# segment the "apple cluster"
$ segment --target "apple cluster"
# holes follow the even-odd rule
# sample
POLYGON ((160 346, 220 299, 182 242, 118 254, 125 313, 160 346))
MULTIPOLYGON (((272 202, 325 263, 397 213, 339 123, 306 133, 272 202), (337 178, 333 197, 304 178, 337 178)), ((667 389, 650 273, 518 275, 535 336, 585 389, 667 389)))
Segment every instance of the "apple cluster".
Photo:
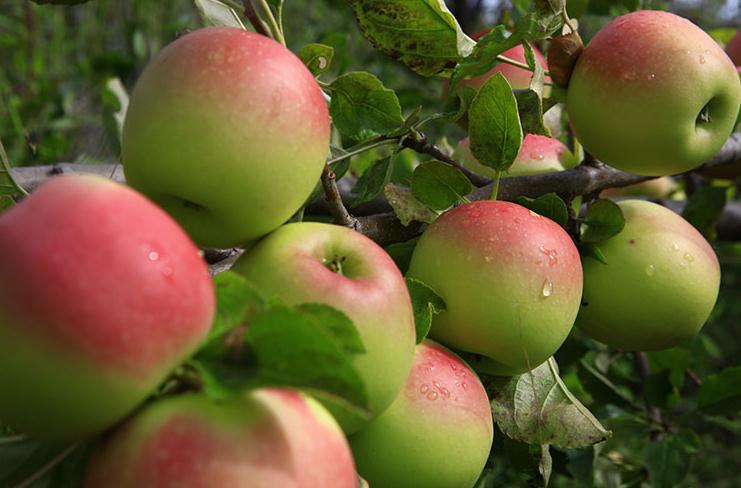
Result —
MULTIPOLYGON (((625 350, 655 350, 674 346, 698 332, 713 309, 719 286, 719 264, 710 244, 688 222, 660 205, 638 200, 620 201, 626 228, 600 245, 605 262, 581 255, 571 236, 552 220, 511 202, 481 201, 453 207, 428 226, 415 247, 407 275, 431 287, 444 301, 447 309, 433 318, 429 338, 417 343, 413 304, 403 275, 383 248, 351 228, 316 222, 286 223, 311 195, 329 153, 330 121, 326 101, 312 74, 289 50, 267 37, 234 28, 207 28, 185 35, 163 49, 142 74, 131 97, 123 131, 122 158, 128 187, 94 176, 53 177, 19 205, 0 215, 0 422, 47 442, 98 438, 84 479, 87 487, 244 486, 257 487, 357 487, 358 473, 375 487, 461 487, 474 485, 490 454, 494 430, 487 393, 478 376, 454 351, 478 355, 476 371, 507 376, 528 372, 555 354, 575 324, 595 339, 625 350), (232 267, 268 298, 290 305, 321 302, 343 312, 354 324, 366 350, 352 359, 368 399, 368 415, 362 416, 339 400, 313 397, 289 388, 254 388, 219 403, 199 392, 153 398, 157 387, 202 346, 215 318, 215 289, 199 247, 247 247, 232 267)), ((567 109, 575 134, 593 155, 614 166, 643 175, 666 175, 693 168, 718 149, 730 131, 741 102, 741 85, 732 63, 718 46, 693 24, 661 12, 637 12, 616 19, 596 35, 577 62, 568 92, 567 109), (671 83, 672 70, 682 71, 683 83, 671 83), (671 67, 661 61, 671 53, 671 67)), ((510 174, 528 175, 562 171, 577 164, 569 149, 555 139, 528 133, 510 174)), ((484 175, 488 169, 465 152, 465 164, 484 175)), ((516 70, 510 74, 513 86, 528 86, 516 70)), ((521 48, 505 54, 525 59, 521 48)))

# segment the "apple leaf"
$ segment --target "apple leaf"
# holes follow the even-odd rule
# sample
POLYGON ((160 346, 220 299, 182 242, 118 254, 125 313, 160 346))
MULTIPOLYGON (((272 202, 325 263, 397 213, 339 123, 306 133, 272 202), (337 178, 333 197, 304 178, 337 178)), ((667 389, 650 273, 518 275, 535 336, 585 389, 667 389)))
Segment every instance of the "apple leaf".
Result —
POLYGON ((348 206, 352 208, 371 200, 380 194, 383 190, 385 184, 389 181, 393 167, 391 157, 386 157, 378 160, 374 163, 362 173, 351 190, 349 196, 348 206))
POLYGON ((402 225, 407 226, 413 221, 428 223, 432 222, 437 218, 439 214, 418 201, 413 195, 411 189, 403 186, 392 183, 388 183, 384 188, 384 193, 389 203, 402 225))
POLYGON ((419 165, 413 172, 411 184, 412 194, 416 199, 434 210, 443 210, 461 201, 467 202, 466 196, 473 190, 473 186, 466 176, 458 169, 451 165, 438 161, 430 161, 419 165))
POLYGON ((500 428, 507 436, 522 442, 539 445, 550 444, 561 447, 581 447, 607 440, 611 435, 589 411, 568 390, 559 375, 555 359, 551 358, 531 371, 518 376, 502 379, 491 402, 493 416, 500 428))
POLYGON ((539 214, 552 220, 562 227, 565 227, 568 221, 568 212, 566 204, 556 193, 549 193, 540 196, 535 199, 527 197, 521 196, 517 198, 517 203, 539 214))
POLYGON ((414 250, 419 239, 419 236, 404 242, 389 244, 384 250, 389 254, 396 264, 402 274, 406 274, 414 250))
POLYGON ((239 16, 233 9, 222 2, 218 0, 193 0, 198 11, 200 17, 205 26, 226 27, 233 27, 242 29, 246 29, 239 16))
POLYGON ((591 257, 597 260, 603 264, 608 264, 606 257, 601 249, 598 245, 591 243, 585 243, 581 242, 578 246, 581 255, 585 257, 591 257))
POLYGON ((481 164, 499 171, 506 171, 512 164, 516 158, 523 138, 523 134, 519 119, 517 102, 509 84, 500 72, 494 76, 490 77, 480 89, 469 108, 469 131, 470 149, 473 155, 481 164))
POLYGON ((304 63, 312 73, 316 77, 320 75, 329 69, 334 53, 334 48, 323 44, 312 43, 306 45, 300 49, 298 56, 304 63))
POLYGON ((564 21, 561 14, 565 7, 565 2, 562 0, 534 0, 532 5, 530 11, 519 20, 516 25, 515 31, 524 38, 533 41, 549 37, 554 33, 563 27, 564 21))
POLYGON ((74 488, 82 486, 85 469, 90 452, 90 446, 81 444, 61 445, 52 445, 20 436, 15 437, 0 437, 0 486, 7 487, 31 486, 35 488, 74 488))
POLYGON ((448 9, 443 0, 407 0, 390 2, 386 0, 349 0, 353 9, 361 31, 373 46, 392 58, 399 61, 420 75, 429 76, 448 71, 454 67, 456 62, 470 53, 475 43, 465 35, 455 18, 448 9))
POLYGON ((480 38, 474 47, 470 55, 460 61, 452 75, 450 81, 450 93, 457 91, 456 87, 461 80, 482 75, 486 73, 499 63, 497 56, 520 43, 520 38, 517 34, 509 36, 506 29, 503 25, 498 25, 490 30, 487 34, 480 38))
POLYGON ((643 461, 648 471, 652 487, 659 488, 673 488, 677 486, 684 480, 688 473, 691 462, 691 456, 687 449, 673 437, 669 437, 648 443, 645 447, 642 454, 643 461))
POLYGON ((471 103, 475 97, 477 92, 473 87, 465 85, 458 88, 455 92, 456 97, 449 97, 446 101, 445 108, 446 112, 442 116, 453 122, 460 120, 467 114, 471 103))
POLYGON ((736 414, 741 408, 741 366, 736 366, 725 369, 718 374, 708 376, 704 379, 697 396, 698 406, 700 410, 710 414, 736 414))
POLYGON ((1 140, 0 141, 0 210, 8 208, 14 204, 15 198, 27 195, 27 193, 15 180, 12 175, 10 162, 1 140))
POLYGON ((427 335, 430 329, 433 316, 446 310, 446 305, 442 298, 430 287, 417 279, 410 278, 406 278, 406 282, 413 306, 415 323, 417 344, 421 343, 427 335))
POLYGON ((715 224, 720 217, 727 202, 727 188, 723 187, 705 186, 700 188, 689 198, 683 211, 682 216, 707 238, 711 240, 715 238, 715 224))
POLYGON ((330 105, 330 112, 334 125, 343 135, 356 140, 364 140, 376 136, 389 134, 401 128, 404 122, 399 101, 394 91, 386 88, 378 78, 368 72, 351 72, 339 77, 332 82, 329 87, 332 92, 332 99, 330 105))
POLYGON ((517 101, 518 111, 524 134, 533 134, 542 135, 550 137, 551 133, 544 121, 543 114, 543 100, 537 93, 530 89, 526 90, 518 90, 514 91, 515 97, 517 101))
POLYGON ((326 392, 340 397, 361 408, 368 407, 363 382, 352 364, 352 356, 347 353, 347 337, 358 333, 350 321, 346 319, 321 322, 330 316, 323 312, 317 313, 312 308, 294 309, 282 306, 277 306, 254 317, 247 328, 245 338, 257 371, 255 383, 261 386, 285 386, 326 392), (344 328, 343 333, 337 332, 344 328))
POLYGON ((306 303, 293 307, 306 317, 313 321, 315 326, 320 329, 324 329, 331 334, 333 338, 337 341, 345 352, 349 354, 356 354, 365 353, 366 351, 361 338, 351 319, 343 312, 325 304, 315 303, 306 303))
POLYGON ((606 199, 598 199, 589 206, 586 213, 582 227, 581 242, 586 243, 598 243, 608 239, 619 233, 623 230, 625 224, 625 220, 621 209, 616 203, 606 199))
POLYGON ((524 53, 526 61, 533 74, 529 86, 529 91, 533 92, 537 95, 538 99, 542 99, 545 80, 544 69, 536 55, 531 45, 527 42, 523 42, 522 44, 524 48, 524 53))

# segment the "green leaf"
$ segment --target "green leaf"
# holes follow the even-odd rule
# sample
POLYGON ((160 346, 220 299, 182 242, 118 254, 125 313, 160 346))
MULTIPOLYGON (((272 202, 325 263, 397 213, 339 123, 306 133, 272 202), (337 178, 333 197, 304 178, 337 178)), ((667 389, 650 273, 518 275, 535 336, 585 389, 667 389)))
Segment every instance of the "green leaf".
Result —
POLYGON ((384 250, 389 254, 396 264, 402 274, 406 274, 410 263, 413 252, 420 237, 416 237, 412 239, 404 242, 389 244, 384 250))
POLYGON ((698 392, 697 397, 698 406, 700 410, 710 414, 737 414, 741 408, 741 366, 737 366, 724 369, 718 374, 707 376, 703 381, 698 392))
POLYGON ((330 112, 335 126, 343 135, 356 140, 364 140, 376 136, 390 134, 403 126, 403 120, 399 101, 393 90, 385 88, 382 82, 372 74, 365 72, 352 72, 341 76, 331 83, 330 88, 333 94, 330 106, 330 112))
POLYGON ((529 372, 503 380, 491 402, 494 419, 505 434, 518 441, 536 445, 552 444, 559 447, 581 447, 594 444, 605 440, 612 435, 600 423, 568 390, 558 375, 558 368, 554 359, 550 359, 529 372))
POLYGON ((365 353, 366 351, 357 329, 350 318, 343 312, 325 304, 315 303, 304 303, 293 308, 302 313, 313 322, 316 328, 325 331, 330 334, 341 347, 344 352, 348 354, 356 354, 365 353))
POLYGON ((464 197, 473 190, 473 186, 466 176, 458 169, 448 164, 438 161, 431 161, 419 165, 414 171, 411 183, 412 194, 416 199, 434 210, 443 210, 461 201, 467 201, 464 197))
POLYGON ((591 257, 597 260, 603 264, 608 264, 606 257, 600 247, 595 244, 591 243, 585 243, 581 242, 578 246, 580 253, 583 257, 591 257))
POLYGON ((119 77, 108 78, 105 84, 102 91, 103 119, 107 134, 112 145, 115 153, 119 153, 124 120, 129 101, 129 96, 119 77))
POLYGON ((240 325, 245 325, 251 316, 265 309, 267 305, 267 301, 249 281, 241 275, 232 271, 226 271, 213 277, 216 294, 217 304, 217 312, 214 322, 207 338, 204 343, 204 349, 215 348, 221 350, 220 342, 224 335, 240 325))
POLYGON ((566 204, 556 193, 549 193, 534 199, 522 196, 517 198, 517 203, 539 214, 552 220, 564 228, 568 221, 568 212, 566 204))
POLYGON ((541 102, 541 113, 542 111, 542 99, 545 80, 544 69, 536 55, 531 45, 527 42, 523 42, 524 52, 525 58, 528 65, 533 72, 528 90, 534 93, 541 102))
POLYGON ((459 62, 452 75, 450 81, 450 93, 457 91, 457 85, 463 79, 482 75, 488 72, 500 62, 497 57, 505 51, 515 46, 520 43, 521 39, 518 34, 508 35, 506 28, 502 25, 498 25, 490 30, 487 34, 480 38, 476 44, 471 54, 459 62))
POLYGON ((10 162, 1 140, 0 141, 0 197, 3 197, 0 203, 0 211, 4 208, 8 208, 14 204, 16 197, 20 197, 28 194, 15 180, 12 175, 10 162))
POLYGON ((432 288, 420 281, 412 278, 406 278, 406 282, 413 306, 416 331, 417 343, 421 343, 426 336, 430 329, 433 316, 446 310, 446 306, 443 300, 432 288))
POLYGON ((489 78, 481 88, 471 104, 469 111, 469 131, 470 149, 473 155, 481 164, 499 171, 506 171, 512 164, 516 158, 523 138, 523 134, 519 119, 517 102, 509 84, 500 72, 489 78))
POLYGON ((681 215, 707 238, 711 240, 715 238, 715 225, 723 211, 727 201, 727 189, 723 187, 707 186, 702 187, 688 199, 687 203, 681 215))
POLYGON ((625 221, 621 208, 615 203, 606 199, 598 199, 588 207, 582 228, 581 241, 585 243, 598 243, 606 240, 622 231, 625 225, 625 221))
POLYGON ((0 486, 6 487, 29 486, 36 488, 74 488, 82 486, 84 471, 89 452, 89 447, 80 444, 62 445, 51 445, 19 436, 12 438, 0 438, 0 486))
POLYGON ((254 317, 246 331, 246 340, 256 367, 257 375, 255 383, 261 386, 286 386, 327 393, 344 399, 359 408, 367 408, 367 400, 363 383, 352 363, 352 356, 346 352, 347 342, 339 339, 335 329, 341 322, 336 322, 331 326, 317 327, 317 315, 312 316, 311 310, 297 310, 282 306, 277 306, 254 317))
POLYGON ((334 48, 323 44, 313 43, 306 45, 299 50, 299 57, 313 74, 316 77, 320 75, 329 69, 334 53, 334 48))
POLYGON ((667 438, 648 443, 642 453, 643 461, 649 473, 652 488, 673 488, 679 485, 685 478, 689 470, 691 458, 686 449, 678 442, 672 438, 667 438))
POLYGON ((349 0, 363 35, 370 41, 373 46, 392 58, 401 62, 420 75, 429 76, 453 69, 457 61, 470 53, 475 43, 463 33, 454 16, 450 13, 443 0, 349 0))
POLYGON ((402 225, 407 226, 413 221, 428 223, 432 223, 437 218, 439 214, 417 200, 413 195, 411 189, 394 183, 389 183, 384 188, 384 193, 389 203, 402 225))
POLYGON ((528 134, 536 134, 550 137, 551 133, 545 124, 543 116, 543 103, 542 99, 537 93, 530 89, 526 90, 517 90, 514 92, 517 103, 518 112, 522 126, 523 133, 528 134))
POLYGON ((561 0, 533 0, 534 8, 517 22, 515 31, 524 38, 533 41, 549 37, 563 27, 564 22, 561 13, 565 8, 565 1, 561 0))
POLYGON ((371 200, 380 194, 390 178, 393 167, 392 164, 392 158, 388 157, 378 160, 362 173, 351 190, 349 196, 348 206, 352 208, 371 200))
POLYGON ((205 26, 230 27, 246 29, 239 16, 234 10, 219 0, 194 0, 194 2, 202 21, 205 26))
POLYGON ((442 115, 452 122, 460 120, 467 115, 471 103, 475 97, 477 92, 473 87, 466 85, 459 87, 455 92, 456 97, 450 97, 447 99, 445 108, 446 112, 442 115))

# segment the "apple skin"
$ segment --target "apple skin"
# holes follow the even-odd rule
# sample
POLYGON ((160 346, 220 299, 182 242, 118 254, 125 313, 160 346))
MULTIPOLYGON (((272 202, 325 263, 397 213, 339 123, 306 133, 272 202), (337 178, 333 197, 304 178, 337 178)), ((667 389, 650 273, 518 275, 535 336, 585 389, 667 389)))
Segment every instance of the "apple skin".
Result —
POLYGON ((314 400, 295 391, 276 389, 263 389, 249 392, 234 400, 218 404, 201 395, 191 394, 158 401, 146 408, 108 436, 97 449, 88 465, 84 488, 163 488, 168 487, 191 488, 226 487, 272 488, 276 487, 297 488, 327 487, 354 488, 358 485, 351 450, 337 423, 326 410, 314 400))
POLYGON ((519 205, 500 201, 479 201, 454 208, 433 222, 420 238, 412 256, 408 276, 425 282, 442 297, 448 310, 434 316, 429 336, 451 348, 482 355, 490 359, 486 372, 501 375, 514 375, 532 369, 552 355, 560 346, 569 334, 578 311, 582 290, 582 274, 579 253, 567 233, 554 222, 519 205))
POLYGON ((329 151, 330 124, 326 102, 313 76, 296 56, 273 40, 255 33, 233 28, 205 28, 183 36, 164 48, 144 70, 132 95, 123 130, 122 157, 127 182, 162 206, 184 227, 197 243, 203 246, 230 247, 246 243, 270 232, 290 218, 307 199, 317 183, 329 151))
MULTIPOLYGON (((478 91, 488 79, 497 73, 501 73, 507 80, 513 89, 528 89, 533 75, 531 71, 506 63, 501 62, 485 74, 472 78, 461 81, 457 86, 470 86, 478 91)), ((526 63, 524 47, 520 44, 501 53, 501 55, 519 62, 526 63)), ((538 61, 545 71, 547 69, 547 64, 546 60, 540 51, 533 46, 533 50, 538 61)), ((490 31, 488 29, 475 34, 472 38, 477 41, 490 31)), ((548 77, 544 77, 547 81, 551 79, 548 77)))
MULTIPOLYGON (((558 140, 550 137, 533 134, 526 134, 514 163, 510 167, 506 174, 508 176, 526 176, 544 174, 556 172, 575 166, 575 158, 566 146, 558 140)), ((462 162, 469 169, 483 176, 495 178, 495 169, 480 164, 470 151, 469 138, 464 138, 459 144, 462 154, 462 162)))
POLYGON ((701 329, 711 312, 718 295, 720 279, 720 267, 713 249, 699 232, 679 215, 660 205, 642 200, 627 200, 618 203, 626 219, 626 225, 621 233, 599 244, 608 264, 604 264, 589 256, 584 259, 584 291, 583 302, 576 323, 590 336, 613 347, 629 350, 649 351, 670 348, 692 337, 701 329))
POLYGON ((493 422, 487 394, 477 376, 464 361, 444 347, 430 340, 425 340, 416 347, 413 366, 404 388, 391 406, 363 430, 350 437, 350 442, 359 472, 373 486, 388 488, 424 487, 429 488, 470 487, 474 485, 487 462, 493 439, 493 422))
POLYGON ((741 84, 733 64, 719 46, 703 31, 689 21, 673 14, 659 11, 639 11, 616 18, 596 34, 579 57, 568 88, 567 109, 573 129, 586 150, 602 161, 616 168, 640 175, 657 176, 676 174, 695 168, 718 151, 732 131, 741 102, 741 84), (709 109, 710 122, 697 121, 705 106, 709 109))
POLYGON ((214 288, 204 261, 190 238, 164 211, 135 191, 99 176, 58 176, 45 183, 21 203, 0 216, 0 372, 0 420, 16 429, 43 440, 67 440, 88 437, 113 425, 143 401, 170 372, 194 351, 211 327, 215 307, 214 288))
POLYGON ((725 50, 731 60, 737 67, 741 68, 741 31, 740 29, 728 43, 725 50))
MULTIPOLYGON (((260 241, 239 258, 232 269, 246 277, 270 298, 277 298, 290 305, 310 302, 327 304, 345 313, 354 322, 367 352, 355 357, 354 363, 364 383, 372 417, 378 415, 390 405, 401 389, 411 366, 416 338, 412 305, 404 279, 390 256, 378 245, 358 232, 345 227, 321 223, 304 222, 285 225, 260 241), (332 271, 329 266, 334 261, 342 261, 342 274, 332 271)), ((347 434, 357 431, 368 422, 326 403, 347 434)))

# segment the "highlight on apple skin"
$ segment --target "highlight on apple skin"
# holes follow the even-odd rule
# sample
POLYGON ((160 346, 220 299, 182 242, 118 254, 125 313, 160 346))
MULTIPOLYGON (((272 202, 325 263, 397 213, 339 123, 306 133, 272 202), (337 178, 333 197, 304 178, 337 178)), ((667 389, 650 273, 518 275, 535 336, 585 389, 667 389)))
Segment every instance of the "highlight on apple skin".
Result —
POLYGON ((148 406, 104 439, 94 453, 86 472, 84 488, 166 488, 239 487, 262 488, 319 488, 323 487, 356 488, 358 481, 351 452, 341 430, 330 414, 316 401, 296 391, 277 389, 261 389, 248 392, 233 400, 216 403, 204 396, 191 394, 160 400, 148 406))
POLYGON ((631 13, 614 19, 595 35, 579 57, 568 88, 567 109, 574 132, 586 150, 602 161, 616 168, 640 175, 657 176, 676 174, 695 168, 718 151, 732 131, 741 102, 741 84, 734 65, 716 42, 701 29, 687 20, 668 12, 644 10, 631 13))
POLYGON ((676 213, 658 204, 640 200, 626 200, 618 203, 627 221, 622 232, 599 245, 606 259, 607 265, 591 257, 584 257, 584 296, 576 324, 590 336, 613 347, 629 350, 648 351, 666 349, 677 345, 698 333, 711 313, 718 295, 720 280, 719 262, 711 246, 693 226, 676 213))
MULTIPOLYGON (((545 136, 533 134, 526 134, 519 151, 517 157, 506 173, 507 176, 526 176, 544 174, 556 172, 573 167, 576 163, 575 158, 569 149, 557 139, 545 136)), ((483 176, 494 178, 495 174, 494 169, 483 165, 477 160, 470 151, 469 139, 465 138, 458 144, 462 155, 462 163, 471 170, 483 176)))
POLYGON ((277 42, 262 35, 236 28, 205 28, 183 36, 164 48, 144 70, 132 94, 123 130, 122 157, 127 182, 162 206, 183 226, 199 245, 215 247, 231 247, 249 242, 270 232, 288 220, 307 199, 317 183, 329 151, 330 124, 327 105, 313 76, 296 56, 277 42))
POLYGON ((441 488, 473 486, 483 469, 490 452, 493 436, 493 422, 487 394, 478 377, 463 360, 441 345, 427 339, 416 347, 413 365, 405 386, 391 406, 364 429, 350 437, 350 442, 360 475, 367 479, 371 485, 388 488, 417 487, 441 488))
MULTIPOLYGON (((345 313, 355 324, 367 352, 355 356, 354 363, 365 385, 371 414, 378 415, 390 405, 401 389, 411 366, 416 338, 412 305, 404 279, 390 256, 377 244, 360 233, 345 227, 321 223, 304 222, 284 225, 259 242, 240 257, 231 269, 246 277, 270 298, 277 298, 290 305, 310 302, 327 304, 345 313)), ((326 403, 347 434, 360 429, 367 421, 326 403)))
POLYGON ((429 336, 451 348, 483 355, 488 358, 487 373, 502 375, 514 375, 530 370, 548 358, 559 348, 570 332, 578 311, 582 290, 582 270, 578 251, 568 234, 554 222, 519 205, 500 201, 480 201, 460 206, 449 211, 431 224, 418 241, 411 260, 408 276, 421 280, 437 292, 446 303, 447 310, 435 316, 429 336))
POLYGON ((0 419, 19 431, 44 440, 68 440, 89 437, 115 424, 148 396, 169 373, 195 350, 210 328, 215 308, 214 288, 204 261, 190 238, 164 211, 135 191, 101 177, 75 175, 52 178, 15 207, 0 215, 0 394, 0 419))

